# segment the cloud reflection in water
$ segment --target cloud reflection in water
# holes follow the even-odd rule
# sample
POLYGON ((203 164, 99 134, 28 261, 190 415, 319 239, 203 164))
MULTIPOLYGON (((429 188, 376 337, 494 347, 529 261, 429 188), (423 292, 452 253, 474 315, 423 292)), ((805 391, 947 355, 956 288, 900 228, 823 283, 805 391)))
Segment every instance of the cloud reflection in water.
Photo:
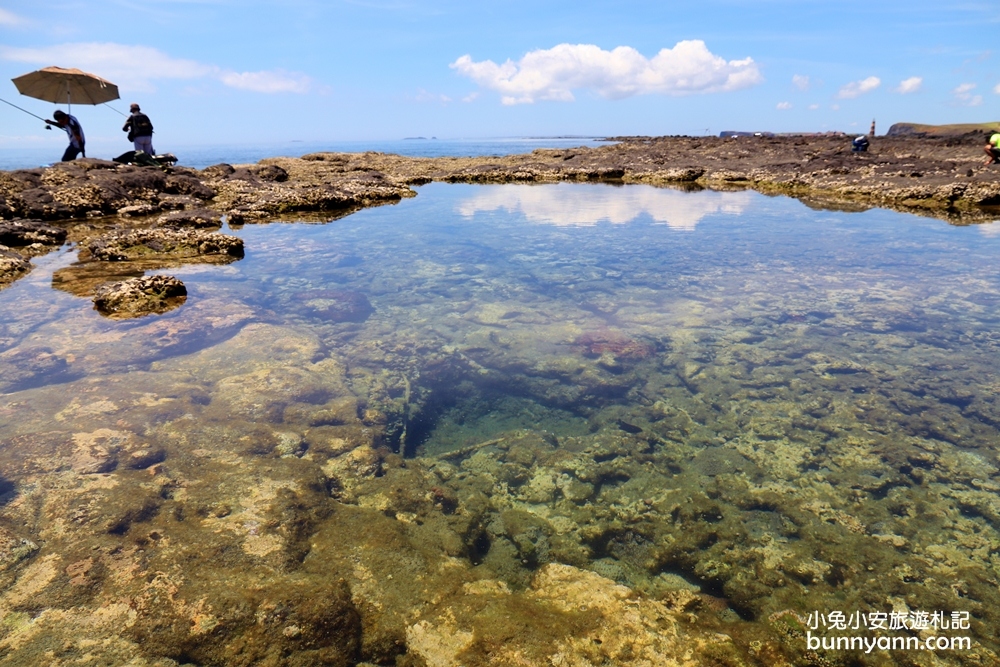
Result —
POLYGON ((705 191, 689 193, 643 185, 609 186, 605 185, 560 183, 549 185, 517 185, 483 186, 480 193, 459 203, 456 211, 467 219, 479 212, 503 209, 512 213, 520 211, 529 221, 560 226, 591 226, 603 221, 619 224, 629 223, 645 213, 656 222, 680 230, 693 230, 699 221, 711 214, 738 215, 746 209, 752 196, 751 192, 723 192, 705 191))

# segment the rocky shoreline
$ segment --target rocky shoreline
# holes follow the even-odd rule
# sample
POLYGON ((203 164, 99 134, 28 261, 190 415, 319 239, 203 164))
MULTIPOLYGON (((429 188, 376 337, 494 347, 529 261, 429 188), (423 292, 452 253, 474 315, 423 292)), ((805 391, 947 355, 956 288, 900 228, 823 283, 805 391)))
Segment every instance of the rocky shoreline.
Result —
MULTIPOLYGON (((994 220, 1000 207, 1000 169, 983 164, 981 135, 973 132, 956 138, 879 137, 867 153, 852 153, 849 137, 837 136, 739 137, 613 137, 616 143, 596 148, 539 149, 527 154, 509 156, 417 158, 381 153, 315 153, 296 158, 270 158, 253 165, 216 165, 205 169, 138 167, 90 158, 43 168, 0 173, 0 289, 29 272, 31 258, 54 249, 67 240, 88 248, 80 259, 110 260, 126 258, 92 252, 137 229, 147 241, 141 258, 171 258, 179 248, 189 258, 189 245, 170 242, 178 233, 201 234, 221 227, 223 215, 232 226, 310 212, 342 215, 364 207, 389 203, 417 194, 411 187, 431 182, 483 183, 580 181, 634 183, 690 189, 748 189, 796 197, 813 208, 857 211, 878 207, 937 217, 960 225, 994 220)), ((214 247, 196 252, 201 255, 215 253, 214 247)))

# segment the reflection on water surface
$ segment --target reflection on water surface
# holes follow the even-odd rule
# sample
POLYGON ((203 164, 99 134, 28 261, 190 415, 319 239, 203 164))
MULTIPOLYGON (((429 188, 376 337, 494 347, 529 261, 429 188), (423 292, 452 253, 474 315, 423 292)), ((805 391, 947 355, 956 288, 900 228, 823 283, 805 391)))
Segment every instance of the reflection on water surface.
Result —
MULTIPOLYGON (((1000 319, 999 241, 991 226, 956 227, 888 212, 825 213, 753 193, 684 193, 645 186, 425 186, 417 198, 320 225, 260 225, 241 228, 247 258, 225 266, 193 265, 169 270, 188 285, 188 303, 165 315, 118 323, 98 316, 86 298, 51 288, 72 271, 94 281, 93 266, 73 266, 71 251, 41 259, 35 271, 0 294, 0 463, 5 503, 0 511, 1 651, 19 661, 61 645, 66 665, 86 653, 81 636, 101 636, 108 665, 139 649, 150 660, 219 664, 287 659, 303 664, 391 663, 403 651, 433 664, 666 664, 691 647, 699 664, 994 664, 1000 613, 1000 477, 997 456, 1000 319), (832 638, 846 633, 809 627, 810 614, 969 614, 971 629, 937 632, 974 638, 966 651, 808 650, 805 632, 832 638)), ((926 638, 930 630, 911 625, 883 635, 926 638)))
POLYGON ((628 186, 614 187, 602 186, 582 187, 564 184, 560 187, 524 185, 507 185, 502 188, 486 188, 462 202, 456 209, 465 217, 469 218, 480 212, 503 210, 512 213, 521 213, 528 221, 565 226, 590 226, 600 222, 619 224, 631 222, 642 216, 677 229, 693 229, 702 218, 715 213, 739 214, 747 207, 753 196, 750 192, 736 192, 726 193, 706 191, 695 197, 676 190, 628 186))

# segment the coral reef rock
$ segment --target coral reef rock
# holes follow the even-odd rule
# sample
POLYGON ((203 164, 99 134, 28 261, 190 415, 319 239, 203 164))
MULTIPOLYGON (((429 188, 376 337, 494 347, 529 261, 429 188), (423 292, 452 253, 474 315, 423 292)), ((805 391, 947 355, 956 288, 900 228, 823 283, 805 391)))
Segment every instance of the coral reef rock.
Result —
POLYGON ((5 287, 29 272, 31 268, 31 264, 19 254, 0 246, 0 288, 5 287))
POLYGON ((13 220, 0 222, 0 244, 12 247, 28 246, 37 243, 43 245, 59 245, 65 241, 67 236, 67 230, 52 226, 36 220, 13 220))
POLYGON ((86 246, 93 258, 108 261, 123 261, 141 259, 157 256, 187 257, 203 255, 225 255, 235 258, 244 257, 243 240, 233 236, 194 230, 150 229, 141 230, 119 230, 89 241, 86 246))
POLYGON ((175 277, 159 275, 133 278, 118 282, 106 284, 97 288, 93 301, 97 310, 106 316, 118 319, 132 318, 150 314, 167 312, 181 305, 185 300, 187 291, 183 283, 175 277))

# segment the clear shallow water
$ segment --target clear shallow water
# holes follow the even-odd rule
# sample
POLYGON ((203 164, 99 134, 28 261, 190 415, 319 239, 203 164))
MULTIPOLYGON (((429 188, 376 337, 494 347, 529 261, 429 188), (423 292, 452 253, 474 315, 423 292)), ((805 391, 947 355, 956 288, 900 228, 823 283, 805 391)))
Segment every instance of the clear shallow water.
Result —
MULTIPOLYGON (((945 664, 989 664, 1000 607, 1000 467, 998 463, 1000 307, 1000 233, 991 225, 960 227, 890 212, 817 212, 789 199, 744 192, 681 192, 637 185, 470 186, 431 184, 397 205, 365 210, 327 224, 267 224, 232 230, 246 241, 247 256, 238 263, 164 268, 187 283, 188 302, 167 315, 115 323, 93 312, 72 249, 40 259, 34 272, 0 293, 0 464, 10 492, 3 511, 10 536, 38 545, 0 598, 5 613, 22 613, 21 590, 36 585, 35 605, 85 610, 97 600, 22 573, 42 561, 61 571, 88 558, 115 575, 94 575, 88 585, 112 601, 149 594, 144 572, 166 571, 187 605, 166 605, 181 618, 200 618, 189 601, 207 599, 211 618, 224 618, 225 589, 261 582, 348 580, 358 609, 376 605, 385 617, 365 632, 390 637, 418 617, 449 628, 401 578, 443 589, 454 579, 501 581, 518 595, 546 563, 563 563, 600 574, 695 617, 691 627, 732 637, 734 655, 749 664, 808 663, 804 620, 812 613, 969 612, 973 639, 975 650, 934 654, 945 664)), ((821 652, 831 664, 909 664, 913 652, 821 652)), ((451 591, 436 603, 457 613, 457 627, 485 632, 468 610, 469 593, 451 591)), ((154 633, 163 616, 141 612, 132 636, 154 633)), ((2 639, 6 648, 26 642, 21 628, 2 639)), ((535 630, 521 629, 511 639, 528 646, 535 630)), ((211 663, 212 642, 205 638, 199 656, 211 663)))
MULTIPOLYGON (((512 155, 531 152, 537 148, 563 148, 583 146, 595 147, 606 144, 595 137, 516 137, 510 138, 458 139, 442 139, 420 138, 389 141, 335 141, 327 142, 301 141, 248 145, 213 145, 155 144, 158 151, 174 153, 179 159, 178 165, 199 169, 221 163, 238 164, 255 163, 264 158, 285 156, 296 157, 309 153, 325 151, 340 152, 357 152, 374 151, 416 157, 512 155)), ((61 157, 61 147, 41 148, 12 148, 0 149, 0 170, 26 169, 48 164, 61 157)), ((96 145, 88 147, 90 157, 110 159, 130 149, 130 145, 123 142, 112 146, 96 145)))

